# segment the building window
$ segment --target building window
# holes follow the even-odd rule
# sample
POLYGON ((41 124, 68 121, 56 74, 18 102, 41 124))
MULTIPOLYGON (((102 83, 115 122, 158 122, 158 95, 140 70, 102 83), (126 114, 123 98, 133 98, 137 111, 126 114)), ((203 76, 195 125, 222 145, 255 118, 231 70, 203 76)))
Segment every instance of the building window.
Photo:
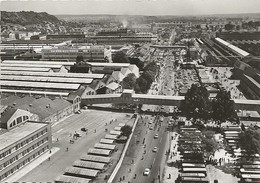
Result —
POLYGON ((21 123, 22 121, 22 117, 18 117, 20 118, 17 118, 17 124, 21 123))

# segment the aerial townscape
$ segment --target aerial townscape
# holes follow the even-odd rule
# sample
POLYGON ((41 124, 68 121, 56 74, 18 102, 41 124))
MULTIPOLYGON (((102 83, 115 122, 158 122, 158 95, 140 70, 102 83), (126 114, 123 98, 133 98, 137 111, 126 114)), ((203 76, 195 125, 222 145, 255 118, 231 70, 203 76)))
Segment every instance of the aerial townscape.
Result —
POLYGON ((163 0, 151 1, 147 0, 133 1, 106 0, 94 1, 34 1, 1 1, 0 88, 0 182, 103 183, 260 183, 260 11, 260 0, 228 0, 224 1, 178 0, 169 1, 163 0))

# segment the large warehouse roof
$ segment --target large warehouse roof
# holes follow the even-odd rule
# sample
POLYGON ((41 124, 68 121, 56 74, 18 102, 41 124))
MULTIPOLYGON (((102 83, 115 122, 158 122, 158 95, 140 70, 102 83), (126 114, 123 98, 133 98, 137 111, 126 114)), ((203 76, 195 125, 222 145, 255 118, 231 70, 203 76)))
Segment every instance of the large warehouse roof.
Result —
POLYGON ((29 61, 25 60, 27 61, 19 60, 5 60, 1 63, 17 64, 28 64, 43 65, 59 65, 68 66, 72 66, 77 62, 71 62, 55 61, 29 61))
POLYGON ((47 82, 64 83, 71 83, 86 84, 90 84, 93 80, 94 79, 77 78, 72 78, 54 77, 45 77, 33 76, 35 77, 27 76, 18 76, 6 75, 2 75, 0 79, 3 80, 23 81, 27 81, 42 82, 47 82))
POLYGON ((58 83, 53 83, 37 82, 39 83, 34 82, 30 82, 12 81, 0 81, 0 85, 2 86, 19 87, 36 88, 56 89, 76 90, 77 89, 80 87, 80 84, 76 84, 58 83))
POLYGON ((215 38, 215 40, 227 47, 228 47, 237 53, 243 56, 244 56, 244 57, 249 55, 249 53, 235 46, 228 42, 223 40, 224 39, 219 38, 215 38))
POLYGON ((111 162, 111 158, 109 157, 105 157, 93 155, 84 154, 79 158, 82 160, 87 161, 98 162, 105 163, 109 163, 111 162))
POLYGON ((8 93, 25 94, 40 95, 44 95, 49 96, 47 95, 58 96, 62 96, 66 97, 70 94, 66 92, 56 92, 40 91, 36 91, 22 90, 18 90, 4 89, 0 89, 0 93, 8 93))
POLYGON ((56 65, 52 64, 54 65, 50 64, 49 65, 45 64, 24 64, 26 63, 22 64, 24 63, 19 64, 11 63, 1 63, 1 66, 4 67, 19 67, 34 68, 52 68, 59 69, 63 66, 61 65, 56 65))
POLYGON ((38 68, 34 68, 30 67, 32 68, 22 67, 5 67, 1 66, 1 73, 2 75, 2 71, 23 71, 38 72, 49 72, 53 70, 50 68, 40 68, 36 67, 38 68))
POLYGON ((57 73, 51 72, 52 73, 42 72, 23 72, 18 70, 16 71, 2 71, 1 74, 4 75, 17 75, 32 76, 36 76, 53 77, 58 77, 75 78, 85 78, 102 79, 104 76, 104 74, 98 74, 80 73, 61 73, 55 72, 57 73))

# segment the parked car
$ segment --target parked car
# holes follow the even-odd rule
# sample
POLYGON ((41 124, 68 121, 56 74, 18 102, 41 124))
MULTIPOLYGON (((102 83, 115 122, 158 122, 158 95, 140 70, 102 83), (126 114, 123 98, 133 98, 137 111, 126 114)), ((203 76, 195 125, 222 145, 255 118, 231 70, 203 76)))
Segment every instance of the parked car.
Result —
POLYGON ((85 128, 81 128, 81 131, 86 132, 88 130, 85 128))
POLYGON ((143 173, 144 176, 148 176, 150 173, 150 169, 148 168, 146 168, 143 173))
POLYGON ((157 134, 155 134, 154 139, 158 139, 159 135, 157 134))
POLYGON ((156 147, 154 147, 152 151, 155 152, 157 152, 158 148, 156 147))

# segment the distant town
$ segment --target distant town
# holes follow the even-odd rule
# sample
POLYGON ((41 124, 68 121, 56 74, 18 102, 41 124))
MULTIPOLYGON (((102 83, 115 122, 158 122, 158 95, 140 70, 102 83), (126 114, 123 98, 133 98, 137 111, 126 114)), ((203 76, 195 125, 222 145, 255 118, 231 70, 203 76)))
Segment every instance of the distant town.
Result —
POLYGON ((0 91, 1 95, 0 104, 1 113, 0 130, 0 182, 44 182, 67 183, 224 183, 260 183, 260 14, 240 14, 184 16, 102 15, 51 15, 45 12, 23 11, 17 12, 1 11, 1 39, 0 50, 1 64, 0 91))

